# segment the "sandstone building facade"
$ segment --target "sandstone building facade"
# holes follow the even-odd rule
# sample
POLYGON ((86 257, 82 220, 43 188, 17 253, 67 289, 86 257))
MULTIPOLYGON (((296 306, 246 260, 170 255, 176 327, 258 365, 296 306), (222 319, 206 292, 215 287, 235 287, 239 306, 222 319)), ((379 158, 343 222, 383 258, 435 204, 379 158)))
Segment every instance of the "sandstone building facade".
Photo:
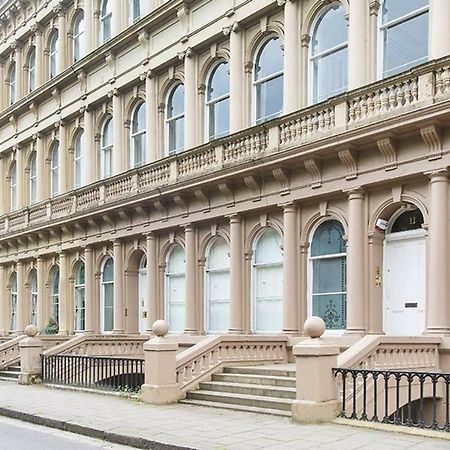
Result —
POLYGON ((446 0, 167 0, 5 0, 0 9, 0 335, 20 334, 30 322, 43 328, 51 317, 58 322, 60 333, 147 333, 155 319, 165 318, 174 336, 228 333, 301 334, 303 321, 313 314, 323 317, 330 333, 336 335, 449 333, 449 134, 446 127, 450 111, 450 3, 446 0))

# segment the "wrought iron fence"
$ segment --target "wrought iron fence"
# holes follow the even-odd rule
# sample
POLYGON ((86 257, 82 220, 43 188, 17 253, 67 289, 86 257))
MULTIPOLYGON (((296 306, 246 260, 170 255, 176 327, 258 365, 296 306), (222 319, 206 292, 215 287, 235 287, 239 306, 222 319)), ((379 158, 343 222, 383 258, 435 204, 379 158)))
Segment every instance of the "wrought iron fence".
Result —
POLYGON ((141 387, 144 382, 144 360, 140 359, 109 357, 74 355, 49 355, 42 358, 42 367, 43 381, 46 383, 112 391, 137 392, 141 387))
POLYGON ((387 370, 374 370, 337 368, 332 370, 339 381, 342 404, 340 416, 351 419, 379 422, 421 428, 446 431, 450 432, 450 373, 434 372, 422 372, 387 370))

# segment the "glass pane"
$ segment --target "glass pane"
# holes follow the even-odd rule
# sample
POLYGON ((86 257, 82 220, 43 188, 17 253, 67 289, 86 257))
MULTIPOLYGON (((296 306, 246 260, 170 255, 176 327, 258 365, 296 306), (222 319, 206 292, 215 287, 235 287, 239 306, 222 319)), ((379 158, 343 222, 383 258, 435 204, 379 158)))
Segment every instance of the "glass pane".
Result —
POLYGON ((228 243, 222 238, 215 240, 209 251, 208 256, 207 263, 208 269, 223 269, 229 268, 230 260, 228 243))
POLYGON ((173 275, 168 277, 167 289, 168 301, 167 309, 168 315, 169 327, 170 331, 181 331, 184 329, 185 321, 185 276, 184 275, 173 275))
POLYGON ((132 129, 133 134, 138 132, 141 131, 145 130, 146 121, 145 112, 145 105, 146 104, 142 103, 135 109, 133 116, 133 120, 132 129))
POLYGON ((177 119, 169 121, 169 153, 179 151, 184 148, 184 117, 177 119))
POLYGON ((341 224, 333 219, 328 221, 324 222, 319 226, 314 234, 311 249, 311 256, 346 253, 346 248, 343 238, 343 228, 341 224))
POLYGON ((114 281, 114 263, 112 258, 108 258, 108 259, 105 263, 103 268, 102 281, 105 282, 114 281))
POLYGON ((276 116, 281 113, 283 105, 283 76, 279 76, 259 84, 256 87, 257 106, 256 115, 257 122, 258 121, 271 118, 276 116))
POLYGON ((137 167, 143 164, 145 161, 144 151, 145 147, 145 133, 141 133, 143 134, 136 135, 133 139, 134 145, 133 144, 134 150, 134 167, 137 167))
POLYGON ((229 105, 229 98, 226 98, 218 102, 209 105, 209 137, 211 138, 223 136, 229 133, 230 114, 229 105))
POLYGON ((347 87, 347 69, 348 53, 347 46, 335 52, 322 57, 316 58, 313 63, 314 67, 314 87, 313 102, 317 102, 325 100, 330 97, 338 94, 344 91, 347 87))
MULTIPOLYGON (((330 7, 326 13, 318 20, 313 33, 312 48, 313 55, 323 52, 346 42, 347 41, 348 25, 345 16, 345 11, 342 5, 335 4, 330 7)), ((330 76, 334 75, 334 73, 330 72, 330 76)))
POLYGON ((269 228, 260 236, 257 242, 255 250, 255 264, 268 263, 278 263, 283 261, 283 256, 281 251, 282 239, 279 233, 273 229, 269 228))
POLYGON ((281 298, 277 299, 271 299, 263 298, 257 300, 256 308, 255 321, 255 331, 260 332, 282 331, 282 302, 281 298))
POLYGON ((229 82, 230 84, 229 77, 230 79, 229 71, 229 67, 228 63, 223 62, 216 66, 216 67, 211 74, 207 94, 207 99, 210 100, 220 97, 224 95, 229 94, 230 89, 229 82))
POLYGON ((79 263, 77 267, 76 273, 76 277, 75 282, 77 285, 84 285, 85 283, 85 267, 84 263, 79 263))
POLYGON ((53 270, 52 277, 52 294, 55 295, 59 294, 59 269, 57 268, 53 270))
POLYGON ((59 191, 59 170, 60 169, 56 168, 52 170, 52 180, 51 178, 52 186, 52 193, 51 191, 52 196, 54 196, 58 195, 59 191))
POLYGON ((167 113, 167 117, 170 118, 184 113, 184 85, 180 83, 174 88, 172 90, 169 96, 168 100, 167 113))
POLYGON ((399 18, 403 16, 426 6, 429 4, 429 0, 385 0, 383 4, 383 24, 397 18, 399 18))
POLYGON ((108 15, 110 16, 104 18, 102 22, 102 42, 105 42, 111 38, 111 15, 108 15))
POLYGON ((277 37, 271 39, 260 49, 255 62, 255 80, 263 78, 283 70, 283 62, 284 58, 282 48, 281 50, 282 41, 277 37))
POLYGON ((424 222, 423 216, 419 208, 412 210, 403 212, 395 221, 390 232, 393 233, 417 229, 421 229, 424 222))
POLYGON ((334 295, 313 295, 313 315, 319 316, 324 320, 327 329, 346 329, 346 294, 336 294, 334 295))
POLYGON ((346 257, 341 257, 339 258, 321 259, 313 260, 313 294, 321 293, 346 292, 346 257))
POLYGON ((229 293, 229 270, 225 270, 220 272, 215 272, 209 273, 208 278, 209 281, 208 286, 209 302, 228 302, 230 294, 229 293))
POLYGON ((406 70, 414 65, 424 62, 428 56, 428 13, 426 13, 414 18, 399 24, 384 31, 384 77, 406 70))
POLYGON ((113 308, 105 308, 104 313, 104 331, 107 332, 113 331, 114 321, 114 312, 113 308))
POLYGON ((169 321, 168 325, 171 332, 181 332, 184 330, 185 320, 184 316, 185 306, 184 304, 170 304, 168 309, 169 321))
POLYGON ((104 295, 105 293, 104 300, 104 304, 105 308, 112 307, 114 306, 114 285, 112 282, 108 282, 110 283, 104 284, 104 295))
MULTIPOLYGON (((229 324, 229 297, 223 300, 219 299, 213 300, 211 299, 208 306, 208 331, 213 332, 224 332, 228 330, 229 324)), ((216 280, 211 280, 211 284, 216 284, 216 280)))
POLYGON ((184 249, 180 245, 176 245, 171 251, 169 255, 167 267, 167 273, 184 273, 185 269, 184 254, 184 249))

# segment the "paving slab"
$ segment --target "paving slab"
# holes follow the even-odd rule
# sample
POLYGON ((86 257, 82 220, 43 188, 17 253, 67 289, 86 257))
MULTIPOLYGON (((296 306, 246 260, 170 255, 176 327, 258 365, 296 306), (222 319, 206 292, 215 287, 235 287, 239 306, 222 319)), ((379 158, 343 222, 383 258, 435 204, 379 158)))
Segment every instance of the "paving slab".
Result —
POLYGON ((404 435, 394 431, 376 430, 365 427, 356 427, 345 424, 301 425, 292 423, 290 418, 260 415, 253 413, 239 412, 179 404, 160 406, 147 405, 135 399, 69 390, 52 389, 41 385, 22 386, 12 382, 0 382, 0 414, 81 434, 108 440, 117 444, 160 450, 183 448, 206 450, 302 449, 387 450, 392 448, 418 450, 450 449, 450 441, 426 436, 404 435))

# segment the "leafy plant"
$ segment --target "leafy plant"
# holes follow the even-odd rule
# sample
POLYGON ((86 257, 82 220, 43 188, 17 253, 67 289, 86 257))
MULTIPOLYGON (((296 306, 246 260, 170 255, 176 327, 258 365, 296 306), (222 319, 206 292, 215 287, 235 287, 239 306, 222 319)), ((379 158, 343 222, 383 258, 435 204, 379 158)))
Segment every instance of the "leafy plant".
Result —
POLYGON ((44 335, 50 335, 57 334, 59 331, 59 326, 57 322, 52 318, 50 318, 48 323, 44 328, 40 330, 40 333, 44 335))

